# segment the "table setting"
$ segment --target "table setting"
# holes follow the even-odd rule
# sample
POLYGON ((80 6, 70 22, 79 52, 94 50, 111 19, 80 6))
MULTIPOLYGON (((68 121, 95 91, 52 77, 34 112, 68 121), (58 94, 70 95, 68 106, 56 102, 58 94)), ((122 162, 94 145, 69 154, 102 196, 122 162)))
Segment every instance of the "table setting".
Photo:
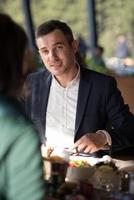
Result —
POLYGON ((48 189, 48 197, 54 197, 57 199, 61 199, 66 200, 68 195, 70 195, 69 199, 75 200, 75 196, 82 195, 77 199, 97 199, 96 195, 100 193, 100 200, 101 198, 101 194, 108 196, 114 193, 119 194, 125 195, 129 195, 129 200, 134 199, 134 193, 132 188, 134 187, 133 181, 134 179, 134 160, 125 160, 114 158, 108 155, 97 156, 97 154, 88 154, 77 152, 77 149, 73 152, 68 149, 64 148, 55 148, 47 158, 43 153, 43 149, 42 151, 44 167, 44 178, 46 185, 48 189))

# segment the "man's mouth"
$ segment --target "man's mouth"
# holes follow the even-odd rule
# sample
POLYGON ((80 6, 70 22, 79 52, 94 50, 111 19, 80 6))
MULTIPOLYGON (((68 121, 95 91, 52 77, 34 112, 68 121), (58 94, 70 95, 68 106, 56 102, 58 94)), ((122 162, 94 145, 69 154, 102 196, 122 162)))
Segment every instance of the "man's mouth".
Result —
POLYGON ((61 62, 59 63, 51 63, 50 66, 54 68, 59 68, 61 66, 61 62))

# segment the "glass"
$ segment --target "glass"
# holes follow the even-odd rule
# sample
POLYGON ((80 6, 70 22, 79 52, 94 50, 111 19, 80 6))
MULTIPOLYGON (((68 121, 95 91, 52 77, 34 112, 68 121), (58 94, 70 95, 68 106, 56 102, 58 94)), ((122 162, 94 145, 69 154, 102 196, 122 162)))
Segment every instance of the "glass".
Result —
POLYGON ((107 191, 119 191, 120 189, 120 175, 117 171, 113 171, 107 170, 105 171, 97 171, 97 174, 96 175, 98 180, 98 184, 97 187, 101 189, 103 189, 107 191))
POLYGON ((125 172, 122 172, 120 173, 121 177, 121 186, 120 190, 123 192, 128 192, 129 191, 129 187, 130 177, 129 173, 125 172))
POLYGON ((65 180, 67 170, 68 164, 69 163, 63 162, 64 163, 56 162, 44 159, 44 179, 49 182, 53 183, 58 186, 58 185, 62 184, 65 180))

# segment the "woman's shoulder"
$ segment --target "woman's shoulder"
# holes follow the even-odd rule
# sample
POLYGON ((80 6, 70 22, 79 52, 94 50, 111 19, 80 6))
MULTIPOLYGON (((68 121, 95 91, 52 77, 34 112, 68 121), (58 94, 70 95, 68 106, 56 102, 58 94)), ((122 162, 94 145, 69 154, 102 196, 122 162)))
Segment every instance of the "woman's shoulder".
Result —
POLYGON ((17 129, 15 130, 20 129, 19 133, 20 131, 21 133, 21 127, 24 130, 26 126, 26 128, 30 126, 32 127, 32 124, 30 120, 28 119, 23 111, 21 106, 18 100, 15 98, 8 97, 4 96, 0 96, 0 128, 9 126, 12 129, 10 130, 17 129))

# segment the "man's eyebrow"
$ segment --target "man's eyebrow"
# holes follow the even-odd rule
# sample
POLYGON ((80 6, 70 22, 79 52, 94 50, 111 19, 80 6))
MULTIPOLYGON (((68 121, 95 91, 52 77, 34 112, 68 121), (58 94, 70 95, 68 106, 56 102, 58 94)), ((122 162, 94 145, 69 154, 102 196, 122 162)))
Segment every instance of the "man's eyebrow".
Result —
POLYGON ((61 44, 64 44, 64 42, 56 42, 53 46, 61 44))
POLYGON ((42 47, 37 50, 39 50, 48 49, 46 47, 42 47))
MULTIPOLYGON (((55 43, 51 46, 61 45, 65 44, 63 43, 65 42, 57 42, 55 43)), ((37 50, 43 50, 48 48, 44 46, 45 47, 41 47, 40 49, 37 50)))

